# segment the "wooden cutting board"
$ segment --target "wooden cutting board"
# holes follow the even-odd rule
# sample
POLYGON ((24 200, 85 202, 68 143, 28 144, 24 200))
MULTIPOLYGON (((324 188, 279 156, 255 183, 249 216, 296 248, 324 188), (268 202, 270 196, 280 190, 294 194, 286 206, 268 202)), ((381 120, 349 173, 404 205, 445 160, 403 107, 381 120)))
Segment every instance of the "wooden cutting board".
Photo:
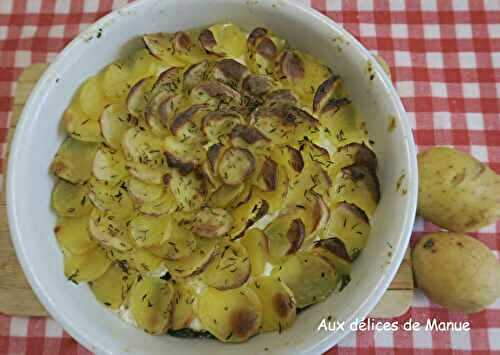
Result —
MULTIPOLYGON (((17 260, 10 238, 6 213, 5 198, 2 190, 0 197, 0 312, 10 315, 33 316, 47 316, 47 312, 40 303, 32 291, 17 260)), ((388 318, 398 316, 406 312, 411 305, 414 285, 409 251, 407 252, 402 264, 395 278, 380 302, 369 316, 380 318, 388 318)), ((20 76, 17 84, 14 102, 14 106, 8 134, 9 145, 23 107, 36 83, 48 65, 44 64, 36 64, 26 68, 20 76)), ((7 148, 7 157, 10 148, 7 148)))

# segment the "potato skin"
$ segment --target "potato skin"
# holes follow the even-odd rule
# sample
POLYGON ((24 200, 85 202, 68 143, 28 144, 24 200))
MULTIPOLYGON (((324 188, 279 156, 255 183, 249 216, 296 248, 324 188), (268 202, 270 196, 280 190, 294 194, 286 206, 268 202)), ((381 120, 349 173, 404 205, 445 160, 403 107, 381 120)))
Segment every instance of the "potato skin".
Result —
POLYGON ((454 232, 461 232, 474 231, 493 223, 500 217, 500 176, 488 167, 469 155, 447 147, 436 147, 418 154, 419 182, 418 211, 421 216, 439 226, 454 232))
POLYGON ((467 313, 474 313, 480 311, 494 302, 500 295, 500 266, 495 256, 483 243, 472 237, 461 234, 442 232, 427 234, 417 244, 412 252, 413 268, 417 286, 423 290, 431 300, 451 310, 467 313))

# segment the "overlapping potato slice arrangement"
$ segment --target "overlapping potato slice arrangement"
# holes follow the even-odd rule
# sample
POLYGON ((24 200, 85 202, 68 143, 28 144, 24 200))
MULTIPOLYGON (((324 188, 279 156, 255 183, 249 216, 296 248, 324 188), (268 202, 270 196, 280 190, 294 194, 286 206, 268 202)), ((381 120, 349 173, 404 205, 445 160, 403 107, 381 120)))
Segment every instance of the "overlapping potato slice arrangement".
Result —
POLYGON ((371 219, 380 198, 376 158, 360 115, 355 109, 340 76, 309 55, 289 47, 285 40, 265 28, 257 28, 247 34, 233 24, 216 24, 206 29, 168 34, 156 33, 143 36, 144 48, 105 67, 101 72, 85 81, 63 116, 63 126, 69 135, 56 154, 50 170, 59 178, 52 193, 52 205, 58 217, 55 234, 64 254, 65 275, 74 282, 89 282, 96 299, 113 310, 129 311, 138 327, 153 335, 188 328, 196 317, 204 328, 222 342, 242 342, 259 332, 282 331, 294 324, 297 310, 322 301, 336 289, 339 276, 349 274, 351 266, 367 243, 371 219))

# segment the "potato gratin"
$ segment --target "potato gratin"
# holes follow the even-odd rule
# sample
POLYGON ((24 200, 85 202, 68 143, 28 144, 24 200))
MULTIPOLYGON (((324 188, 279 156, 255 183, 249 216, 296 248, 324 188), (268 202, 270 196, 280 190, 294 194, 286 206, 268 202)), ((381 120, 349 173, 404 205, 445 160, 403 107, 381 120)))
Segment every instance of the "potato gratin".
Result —
POLYGON ((58 150, 51 167, 58 179, 52 194, 52 205, 58 217, 55 233, 64 255, 64 273, 74 283, 87 282, 96 299, 128 321, 151 334, 198 335, 209 334, 224 342, 241 342, 260 332, 282 331, 295 323, 296 311, 322 301, 348 281, 351 265, 365 245, 370 231, 370 221, 379 200, 377 164, 364 123, 356 112, 340 77, 311 56, 294 49, 267 29, 258 27, 248 34, 231 24, 217 24, 207 29, 185 32, 148 34, 143 36, 144 47, 125 59, 116 61, 82 84, 63 117, 63 124, 69 136, 58 150))

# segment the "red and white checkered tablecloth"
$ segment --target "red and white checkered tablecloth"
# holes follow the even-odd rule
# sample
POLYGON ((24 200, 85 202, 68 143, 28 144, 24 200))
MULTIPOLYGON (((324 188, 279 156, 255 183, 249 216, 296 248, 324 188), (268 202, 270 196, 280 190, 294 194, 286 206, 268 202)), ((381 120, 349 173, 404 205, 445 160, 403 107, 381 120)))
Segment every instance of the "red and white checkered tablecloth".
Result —
MULTIPOLYGON (((500 173, 500 0, 418 0, 311 0, 311 5, 340 23, 359 39, 366 47, 380 54, 390 65, 393 79, 407 111, 417 145, 421 148, 437 145, 450 145, 470 153, 500 173)), ((110 11, 126 4, 125 0, 0 0, 0 138, 3 160, 16 80, 24 67, 33 63, 50 61, 62 48, 84 28, 110 11)), ((472 324, 470 332, 432 331, 369 331, 352 333, 327 354, 358 354, 425 354, 500 353, 500 300, 485 311, 469 316, 451 312, 429 302, 425 296, 417 292, 411 310, 397 319, 402 323, 410 318, 425 324, 428 318, 443 321, 468 321, 472 324)), ((88 354, 86 350, 69 337, 55 321, 49 318, 30 318, 12 317, 0 314, 0 354, 88 354)), ((500 249, 500 222, 474 235, 498 253, 500 249)), ((438 230, 433 226, 418 219, 414 229, 413 243, 425 232, 438 230)))

